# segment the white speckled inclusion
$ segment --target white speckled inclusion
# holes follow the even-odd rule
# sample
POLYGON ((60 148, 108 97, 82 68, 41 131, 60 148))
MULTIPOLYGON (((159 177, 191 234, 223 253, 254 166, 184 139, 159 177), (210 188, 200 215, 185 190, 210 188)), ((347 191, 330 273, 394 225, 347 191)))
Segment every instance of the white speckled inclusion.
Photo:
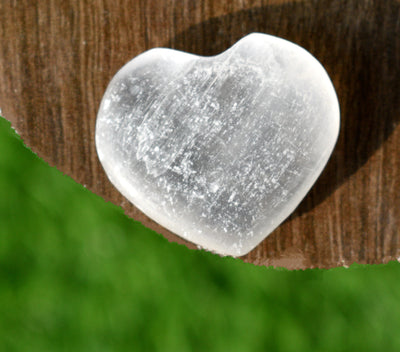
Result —
POLYGON ((319 62, 300 46, 270 35, 254 33, 246 36, 225 52, 213 57, 202 57, 169 49, 157 48, 143 53, 124 66, 112 80, 103 98, 98 115, 96 129, 96 145, 99 158, 109 178, 116 188, 138 208, 161 225, 182 237, 206 249, 225 255, 239 256, 246 254, 274 230, 296 207, 309 190, 323 169, 333 149, 338 135, 340 114, 335 90, 326 72, 319 62))

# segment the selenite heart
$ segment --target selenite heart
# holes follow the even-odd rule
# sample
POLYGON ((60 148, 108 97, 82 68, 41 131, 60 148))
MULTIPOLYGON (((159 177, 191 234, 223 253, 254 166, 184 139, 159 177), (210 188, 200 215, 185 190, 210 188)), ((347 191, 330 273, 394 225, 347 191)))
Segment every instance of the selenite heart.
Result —
POLYGON ((338 136, 340 115, 336 93, 326 71, 313 56, 297 45, 270 35, 255 33, 246 36, 225 52, 213 57, 202 57, 170 49, 158 48, 144 52, 124 66, 111 81, 101 103, 96 124, 96 145, 99 158, 110 180, 120 192, 145 214, 174 233, 206 249, 225 255, 240 256, 250 251, 279 225, 295 209, 314 183, 324 167, 333 149, 338 136))

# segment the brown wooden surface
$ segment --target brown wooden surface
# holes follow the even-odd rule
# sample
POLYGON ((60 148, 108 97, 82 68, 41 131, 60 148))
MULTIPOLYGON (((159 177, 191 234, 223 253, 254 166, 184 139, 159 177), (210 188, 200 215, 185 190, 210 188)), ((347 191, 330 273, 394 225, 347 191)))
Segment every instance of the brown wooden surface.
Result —
POLYGON ((49 163, 106 199, 124 208, 128 215, 175 241, 184 242, 147 218, 131 205, 115 190, 106 177, 96 156, 94 137, 95 119, 100 100, 110 79, 122 65, 145 50, 153 47, 164 46, 204 55, 218 54, 247 33, 256 31, 277 35, 297 43, 309 50, 326 68, 336 87, 341 107, 341 131, 339 141, 329 164, 316 184, 292 216, 244 259, 255 264, 285 266, 289 268, 330 267, 361 263, 379 263, 400 259, 400 98, 400 3, 396 0, 385 1, 359 0, 282 1, 240 0, 225 1, 209 0, 136 0, 96 0, 88 1, 66 0, 1 0, 0 5, 0 106, 3 116, 9 119, 28 145, 49 163))

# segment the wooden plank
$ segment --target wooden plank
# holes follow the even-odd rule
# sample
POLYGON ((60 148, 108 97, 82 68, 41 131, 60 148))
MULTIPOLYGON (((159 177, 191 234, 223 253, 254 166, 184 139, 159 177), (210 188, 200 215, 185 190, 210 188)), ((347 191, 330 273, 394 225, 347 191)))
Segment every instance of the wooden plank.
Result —
POLYGON ((247 33, 257 31, 276 35, 293 41, 304 47, 319 59, 333 79, 341 106, 341 134, 333 156, 319 180, 292 216, 243 260, 257 264, 284 266, 289 268, 330 267, 360 263, 381 263, 400 258, 400 126, 400 3, 396 1, 361 0, 265 1, 238 0, 222 2, 210 0, 140 0, 136 1, 120 0, 67 1, 45 0, 39 2, 6 0, 0 2, 0 105, 4 117, 9 118, 26 143, 45 160, 104 198, 122 207, 130 216, 174 241, 185 242, 153 222, 126 201, 108 181, 97 158, 94 141, 95 119, 100 100, 110 79, 122 65, 143 51, 160 45, 203 55, 212 55, 223 51, 247 33))

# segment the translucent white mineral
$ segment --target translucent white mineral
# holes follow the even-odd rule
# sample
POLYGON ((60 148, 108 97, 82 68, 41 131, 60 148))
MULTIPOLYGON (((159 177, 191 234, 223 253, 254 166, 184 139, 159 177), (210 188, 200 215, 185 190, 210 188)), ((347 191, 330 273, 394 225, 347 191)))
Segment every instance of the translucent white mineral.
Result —
POLYGON ((255 33, 246 36, 225 52, 213 57, 202 57, 170 49, 158 48, 144 52, 124 66, 111 81, 100 106, 96 127, 96 145, 99 158, 109 178, 118 190, 138 208, 158 223, 180 236, 206 249, 225 255, 239 256, 246 254, 274 230, 296 207, 309 190, 323 169, 334 147, 338 135, 340 115, 336 93, 326 72, 319 62, 301 47, 282 39, 264 34, 255 33))

